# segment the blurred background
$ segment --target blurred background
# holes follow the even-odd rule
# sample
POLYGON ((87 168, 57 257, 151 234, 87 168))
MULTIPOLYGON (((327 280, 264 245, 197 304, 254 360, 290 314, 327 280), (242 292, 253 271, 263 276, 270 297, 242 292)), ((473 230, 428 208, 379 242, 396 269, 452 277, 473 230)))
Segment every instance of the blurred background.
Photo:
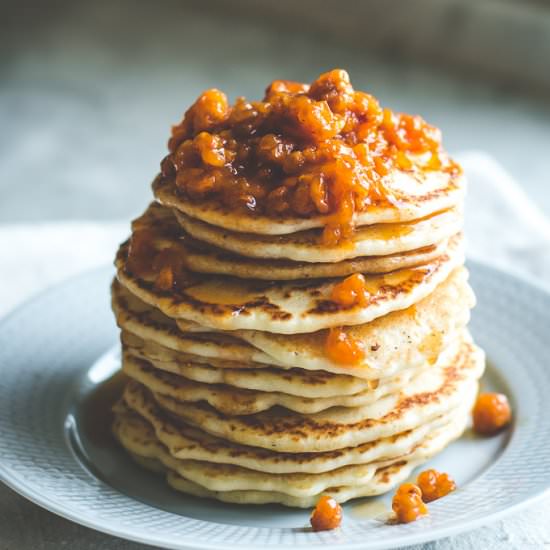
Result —
POLYGON ((232 100, 239 94, 258 99, 270 80, 277 78, 311 81, 321 72, 338 66, 349 71, 355 86, 377 95, 385 106, 420 114, 442 129, 446 147, 452 152, 476 149, 489 152, 515 177, 546 213, 550 214, 550 8, 549 0, 294 0, 112 1, 81 2, 54 0, 47 2, 0 2, 0 223, 73 219, 105 220, 127 219, 140 213, 150 196, 149 184, 165 151, 170 125, 179 121, 185 109, 203 89, 214 86, 225 90, 232 100))

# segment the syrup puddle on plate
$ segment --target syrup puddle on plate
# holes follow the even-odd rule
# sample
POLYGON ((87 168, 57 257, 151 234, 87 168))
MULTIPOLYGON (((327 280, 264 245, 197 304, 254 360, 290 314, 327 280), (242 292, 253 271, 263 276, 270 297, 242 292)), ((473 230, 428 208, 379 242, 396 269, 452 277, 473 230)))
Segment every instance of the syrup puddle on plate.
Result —
POLYGON ((393 517, 393 512, 384 501, 377 499, 375 500, 369 501, 356 505, 351 508, 351 515, 356 519, 369 519, 386 522, 393 517))

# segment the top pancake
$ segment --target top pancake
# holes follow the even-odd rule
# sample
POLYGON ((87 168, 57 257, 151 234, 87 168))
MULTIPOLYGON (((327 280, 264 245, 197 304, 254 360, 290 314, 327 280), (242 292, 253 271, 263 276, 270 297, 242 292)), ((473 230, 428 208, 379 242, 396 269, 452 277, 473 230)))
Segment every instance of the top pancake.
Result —
MULTIPOLYGON (((357 227, 381 223, 394 223, 420 219, 437 212, 457 206, 462 202, 464 193, 464 181, 462 175, 453 175, 439 171, 427 171, 417 173, 395 170, 385 177, 385 186, 394 198, 394 204, 381 206, 371 205, 367 211, 358 213, 355 220, 357 227)), ((158 176, 153 183, 153 193, 161 204, 174 208, 191 217, 216 226, 233 231, 269 235, 283 235, 314 228, 321 228, 326 225, 328 217, 320 215, 307 218, 291 217, 277 217, 239 212, 211 203, 195 203, 180 197, 175 191, 173 183, 158 176)))

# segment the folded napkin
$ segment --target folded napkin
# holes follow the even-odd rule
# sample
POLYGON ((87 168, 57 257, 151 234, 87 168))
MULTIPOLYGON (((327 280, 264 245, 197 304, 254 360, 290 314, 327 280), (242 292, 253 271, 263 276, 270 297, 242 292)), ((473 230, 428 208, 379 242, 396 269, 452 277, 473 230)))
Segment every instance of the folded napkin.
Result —
POLYGON ((113 262, 117 247, 129 234, 130 226, 129 222, 69 222, 48 222, 44 223, 0 225, 0 255, 2 268, 0 272, 0 317, 21 301, 44 288, 82 271, 113 262))
POLYGON ((465 221, 468 256, 506 270, 530 276, 542 285, 550 285, 550 221, 528 197, 518 183, 491 157, 483 153, 475 152, 468 152, 457 155, 457 159, 464 168, 468 178, 468 189, 466 202, 465 221))
MULTIPOLYGON (((550 284, 550 222, 495 160, 480 152, 468 152, 456 156, 464 167, 469 181, 466 216, 467 253, 471 257, 511 271, 530 276, 542 284, 550 284)), ((0 316, 22 300, 45 287, 86 269, 111 263, 117 246, 129 233, 129 221, 107 223, 85 222, 62 222, 21 225, 0 225, 0 316)), ((511 518, 469 533, 413 548, 418 549, 462 550, 482 548, 486 550, 540 548, 547 545, 550 540, 550 530, 547 519, 550 512, 550 497, 511 518)), ((50 515, 43 511, 40 521, 50 522, 50 515)), ((107 548, 119 548, 117 539, 113 539, 107 548)), ((0 487, 0 498, 6 498, 6 490, 0 487)))

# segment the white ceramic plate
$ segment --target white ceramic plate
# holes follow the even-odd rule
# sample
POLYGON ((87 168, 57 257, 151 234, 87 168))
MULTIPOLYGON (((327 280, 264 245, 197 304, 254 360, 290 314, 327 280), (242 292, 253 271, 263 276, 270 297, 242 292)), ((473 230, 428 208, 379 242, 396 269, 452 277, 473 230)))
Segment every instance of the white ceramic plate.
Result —
POLYGON ((490 365, 484 380, 485 388, 503 391, 510 397, 515 416, 510 430, 493 439, 479 439, 468 433, 429 464, 452 474, 460 488, 454 493, 430 505, 430 516, 409 525, 389 525, 375 517, 381 507, 388 506, 390 496, 382 497, 375 506, 365 499, 346 504, 343 526, 336 531, 315 533, 308 529, 308 512, 276 506, 236 506, 186 496, 169 489, 161 479, 139 468, 109 442, 100 416, 88 415, 99 384, 117 369, 117 333, 109 306, 108 289, 112 271, 108 268, 88 273, 43 293, 0 322, 0 478, 15 490, 48 510, 95 529, 137 541, 172 548, 224 549, 291 548, 371 549, 401 546, 448 536, 487 523, 541 496, 550 486, 550 422, 546 421, 550 391, 550 294, 523 281, 483 265, 471 263, 471 280, 479 301, 471 324, 474 337, 487 353, 490 365))

